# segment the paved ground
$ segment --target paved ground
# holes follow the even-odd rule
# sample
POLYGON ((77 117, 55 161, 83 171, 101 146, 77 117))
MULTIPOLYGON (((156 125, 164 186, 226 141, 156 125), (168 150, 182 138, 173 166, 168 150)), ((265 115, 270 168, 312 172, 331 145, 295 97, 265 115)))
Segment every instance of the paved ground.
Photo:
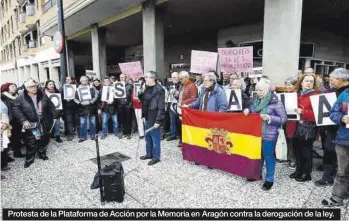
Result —
MULTIPOLYGON (((148 166, 146 161, 136 160, 145 153, 144 140, 140 142, 139 153, 137 147, 138 140, 136 136, 129 140, 124 139, 120 140, 111 135, 108 138, 100 142, 101 155, 112 153, 117 151, 130 157, 123 165, 126 173, 130 171, 125 178, 126 195, 124 203, 108 203, 103 207, 110 208, 241 208, 320 208, 321 198, 329 196, 332 187, 323 188, 315 187, 313 182, 301 183, 289 179, 288 175, 293 171, 282 164, 278 164, 276 170, 276 182, 271 191, 267 192, 261 190, 262 181, 249 183, 240 177, 216 170, 212 170, 183 161, 180 149, 176 146, 177 142, 162 142, 162 161, 154 166, 148 166)), ((31 168, 23 169, 24 162, 22 158, 11 164, 11 170, 2 174, 8 178, 1 182, 1 199, 2 207, 15 208, 90 208, 101 207, 99 195, 99 190, 91 190, 90 185, 98 167, 90 159, 96 157, 95 142, 90 140, 79 145, 76 140, 70 142, 64 141, 61 145, 52 140, 48 149, 48 156, 51 160, 45 161, 37 159, 31 168)), ((342 208, 342 219, 349 220, 348 206, 342 208)), ((320 178, 320 172, 313 172, 313 180, 320 178)))

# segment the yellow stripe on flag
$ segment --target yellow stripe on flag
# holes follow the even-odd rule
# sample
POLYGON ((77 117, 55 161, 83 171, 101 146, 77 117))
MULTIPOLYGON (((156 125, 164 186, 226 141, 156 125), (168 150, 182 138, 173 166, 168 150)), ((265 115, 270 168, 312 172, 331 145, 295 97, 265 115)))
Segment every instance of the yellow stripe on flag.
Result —
MULTIPOLYGON (((262 138, 249 135, 228 132, 226 138, 229 137, 229 138, 224 140, 224 143, 230 141, 233 145, 229 152, 232 154, 234 154, 246 157, 250 159, 261 159, 261 150, 262 138)), ((212 138, 212 131, 209 129, 202 128, 186 125, 182 125, 182 142, 191 145, 193 145, 208 149, 209 149, 209 144, 206 140, 206 138, 212 138)))

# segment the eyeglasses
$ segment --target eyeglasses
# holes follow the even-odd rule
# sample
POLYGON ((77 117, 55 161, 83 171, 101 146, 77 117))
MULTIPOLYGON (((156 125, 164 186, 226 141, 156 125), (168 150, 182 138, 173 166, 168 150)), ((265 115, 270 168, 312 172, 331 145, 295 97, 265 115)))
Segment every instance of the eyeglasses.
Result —
POLYGON ((36 88, 38 86, 36 85, 32 86, 28 86, 28 88, 36 88))

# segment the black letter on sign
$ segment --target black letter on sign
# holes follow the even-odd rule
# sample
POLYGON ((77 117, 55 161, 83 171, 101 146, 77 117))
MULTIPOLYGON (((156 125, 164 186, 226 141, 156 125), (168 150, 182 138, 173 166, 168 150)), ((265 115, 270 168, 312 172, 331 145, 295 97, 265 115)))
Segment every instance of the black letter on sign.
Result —
POLYGON ((124 83, 117 82, 116 84, 115 82, 115 96, 118 98, 125 98, 126 96, 126 91, 124 83))
POLYGON ((232 106, 236 106, 238 108, 235 110, 242 110, 242 106, 241 108, 239 100, 235 92, 235 90, 231 90, 231 94, 229 100, 229 108, 227 109, 231 109, 232 106))
POLYGON ((75 89, 72 85, 68 84, 65 84, 64 87, 64 99, 74 99, 75 95, 75 89))
POLYGON ((61 105, 61 100, 59 96, 55 94, 52 94, 50 97, 51 102, 52 102, 56 109, 60 107, 61 105))
POLYGON ((319 98, 319 105, 318 120, 318 124, 322 124, 323 122, 323 118, 331 116, 330 115, 331 106, 328 101, 329 100, 327 100, 325 95, 320 95, 319 98), (326 107, 327 111, 328 112, 324 113, 324 106, 326 107))
POLYGON ((90 101, 91 97, 90 99, 91 96, 89 87, 87 86, 88 87, 79 88, 80 100, 80 102, 89 101, 90 101))

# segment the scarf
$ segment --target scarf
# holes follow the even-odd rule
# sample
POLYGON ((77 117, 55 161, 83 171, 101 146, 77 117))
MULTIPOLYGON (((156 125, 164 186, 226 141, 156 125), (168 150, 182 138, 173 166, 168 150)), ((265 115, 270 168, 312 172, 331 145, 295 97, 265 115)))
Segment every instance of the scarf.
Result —
POLYGON ((6 92, 3 93, 5 96, 13 100, 15 100, 17 96, 16 94, 14 95, 12 95, 6 91, 6 92))
POLYGON ((205 91, 203 97, 203 101, 202 110, 205 111, 207 110, 207 108, 209 96, 213 90, 215 86, 215 84, 214 84, 210 87, 205 89, 205 91))
MULTIPOLYGON (((257 96, 253 101, 253 105, 252 103, 254 109, 256 113, 265 114, 267 114, 267 111, 268 105, 270 102, 273 96, 273 95, 270 91, 263 99, 259 99, 257 96)), ((262 128, 262 134, 265 134, 266 130, 267 122, 265 121, 263 121, 262 128)))
POLYGON ((302 90, 298 93, 301 95, 305 95, 313 92, 314 91, 316 90, 314 89, 310 89, 308 90, 304 90, 306 91, 302 90))

